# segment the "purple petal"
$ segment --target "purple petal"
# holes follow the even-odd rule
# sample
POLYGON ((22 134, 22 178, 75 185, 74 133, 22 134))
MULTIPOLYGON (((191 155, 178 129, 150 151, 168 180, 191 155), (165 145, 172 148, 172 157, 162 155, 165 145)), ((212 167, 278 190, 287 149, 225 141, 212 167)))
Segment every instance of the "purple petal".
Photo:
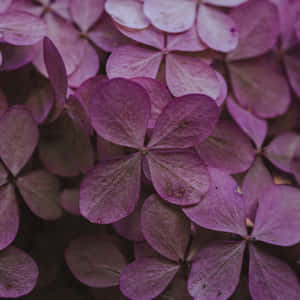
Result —
POLYGON ((180 260, 184 260, 190 237, 190 222, 181 211, 180 209, 171 206, 154 194, 147 198, 142 208, 141 215, 141 224, 143 233, 146 240, 150 245, 154 249, 162 255, 170 260, 179 262, 180 260))
POLYGON ((64 189, 62 193, 60 195, 60 204, 63 209, 69 213, 73 215, 80 215, 79 200, 79 189, 75 188, 72 189, 70 188, 66 189, 64 189))
POLYGON ((144 141, 151 110, 149 96, 144 88, 135 82, 120 78, 116 78, 105 82, 99 86, 91 102, 91 116, 92 126, 100 136, 107 140, 120 145, 136 148, 144 147, 144 141))
POLYGON ((249 0, 204 0, 203 2, 208 4, 213 5, 225 7, 232 7, 237 6, 248 1, 249 0))
POLYGON ((108 78, 120 77, 127 78, 141 77, 145 77, 156 78, 163 56, 161 52, 156 51, 138 47, 134 46, 121 46, 112 52, 107 62, 106 69, 108 78))
POLYGON ((12 2, 12 0, 2 0, 0 4, 0 13, 2 13, 6 11, 11 4, 12 2))
POLYGON ((261 55, 272 49, 276 42, 279 34, 279 15, 276 6, 265 0, 252 0, 254 1, 249 1, 237 7, 232 9, 230 15, 235 22, 239 31, 239 42, 237 48, 228 54, 228 60, 236 60, 249 58, 261 55))
POLYGON ((295 28, 298 40, 300 40, 300 21, 298 20, 295 25, 295 28))
POLYGON ((143 4, 138 0, 107 0, 105 4, 105 8, 106 12, 110 15, 115 22, 126 27, 134 29, 144 29, 150 25, 149 21, 144 14, 143 9, 143 4))
POLYGON ((55 2, 51 2, 51 8, 55 14, 56 14, 62 18, 71 22, 72 22, 72 18, 70 12, 70 2, 73 2, 69 0, 56 0, 55 2))
POLYGON ((24 12, 17 11, 13 12, 8 12, 1 14, 0 21, 0 34, 1 40, 10 44, 18 46, 22 46, 35 44, 39 41, 45 36, 46 32, 46 27, 44 22, 39 18, 30 14, 24 12), (31 29, 34 28, 34 30, 31 29))
POLYGON ((120 157, 126 154, 126 151, 124 147, 114 144, 98 136, 97 137, 97 143, 98 157, 99 161, 103 161, 112 159, 120 157))
POLYGON ((214 100, 204 95, 194 94, 189 95, 183 96, 172 101, 167 105, 160 116, 157 121, 149 142, 150 143, 146 146, 152 149, 188 148, 201 142, 209 136, 216 127, 219 117, 219 109, 214 100))
POLYGON ((8 177, 8 172, 2 163, 0 163, 0 186, 2 186, 6 184, 7 182, 8 184, 9 175, 8 177))
MULTIPOLYGON (((18 231, 19 225, 19 214, 18 205, 15 193, 14 187, 10 184, 9 184, 1 188, 0 193, 0 250, 5 248, 12 243, 15 238, 18 231)), ((1 282, 1 278, 0 281, 1 282)))
POLYGON ((282 185, 276 185, 264 193, 263 198, 259 201, 259 205, 252 234, 252 236, 258 240, 277 245, 284 246, 290 246, 300 242, 300 220, 299 216, 300 210, 300 192, 298 188, 282 185))
POLYGON ((17 298, 27 294, 32 291, 37 282, 38 276, 38 267, 31 257, 20 249, 19 249, 12 246, 0 252, 0 267, 1 271, 0 286, 0 298, 17 298))
POLYGON ((258 118, 248 111, 244 109, 235 102, 232 97, 229 96, 226 101, 228 110, 232 117, 235 121, 240 127, 255 143, 257 148, 260 149, 267 135, 268 125, 266 121, 258 118))
POLYGON ((272 187, 273 183, 272 177, 267 168, 265 167, 261 158, 257 157, 254 163, 248 171, 244 178, 242 187, 243 197, 245 204, 246 214, 249 219, 253 222, 255 221, 256 212, 260 201, 264 200, 265 193, 268 189, 272 187))
POLYGON ((177 152, 151 152, 146 156, 148 161, 151 177, 154 187, 162 198, 171 203, 179 205, 189 205, 198 203, 206 192, 209 190, 210 180, 206 166, 198 156, 192 152, 177 152))
POLYGON ((126 265, 126 261, 116 242, 108 236, 86 236, 72 240, 65 252, 65 258, 68 266, 73 274, 79 281, 88 286, 93 287, 101 288, 113 286, 117 286, 119 283, 119 275, 121 271, 126 265))
POLYGON ((250 293, 253 299, 258 300, 276 299, 293 300, 298 298, 300 294, 300 286, 296 275, 291 267, 279 259, 275 257, 270 256, 254 245, 250 245, 249 285, 250 293))
POLYGON ((210 189, 206 195, 197 205, 183 209, 184 213, 194 222, 199 225, 208 229, 238 234, 242 236, 247 235, 245 210, 243 201, 241 197, 237 192, 237 184, 232 177, 224 172, 217 169, 209 168, 209 172, 211 179, 210 189))
POLYGON ((71 12, 74 22, 78 25, 82 32, 87 32, 90 28, 91 26, 95 24, 102 14, 104 10, 104 6, 105 0, 88 0, 84 1, 80 0, 72 0, 70 4, 70 8, 71 12))
POLYGON ((230 16, 215 8, 203 4, 199 6, 197 21, 197 29, 200 37, 203 42, 211 48, 218 51, 225 52, 229 52, 233 50, 237 47, 238 43, 239 34, 238 33, 238 28, 234 21, 230 16))
POLYGON ((229 65, 230 74, 234 93, 239 103, 245 108, 260 118, 272 118, 284 114, 287 110, 290 103, 290 92, 288 84, 279 67, 270 59, 264 57, 259 59, 230 63, 229 65))
POLYGON ((195 19, 197 1, 193 0, 165 0, 162 2, 159 0, 144 0, 144 12, 154 26, 161 30, 172 33, 176 33, 185 31, 191 28, 194 23, 195 19))
POLYGON ((25 107, 19 106, 13 106, 4 114, 0 120, 0 155, 7 168, 11 171, 13 175, 17 175, 31 157, 38 143, 39 133, 37 125, 29 112, 25 107))
POLYGON ((60 218, 62 215, 63 211, 59 204, 60 184, 59 180, 53 175, 43 170, 37 170, 29 173, 17 179, 17 186, 23 198, 27 205, 34 214, 45 220, 54 220, 60 218))
POLYGON ((178 265, 163 258, 155 257, 149 258, 140 258, 136 260, 132 263, 127 266, 122 270, 120 278, 120 287, 121 291, 127 298, 132 299, 147 300, 152 299, 156 297, 162 293, 167 287, 174 277, 179 269, 178 265))
POLYGON ((166 78, 167 84, 172 94, 177 97, 182 96, 188 94, 198 93, 207 95, 214 99, 218 97, 220 93, 220 83, 217 76, 215 71, 204 61, 196 57, 191 57, 183 56, 171 53, 167 55, 166 60, 166 78))
POLYGON ((136 154, 119 159, 110 160, 105 162, 101 162, 88 172, 81 185, 80 196, 80 206, 81 214, 91 222, 101 224, 106 224, 115 222, 130 215, 134 210, 140 194, 141 170, 141 157, 138 153, 136 154))
POLYGON ((226 99, 228 92, 228 88, 227 83, 225 79, 222 74, 216 71, 216 74, 220 84, 220 93, 216 99, 216 103, 219 107, 223 104, 226 99))
POLYGON ((233 293, 237 287, 240 279, 240 275, 242 267, 244 252, 246 244, 245 242, 218 241, 209 244, 200 250, 194 262, 193 262, 188 281, 188 291, 194 300, 214 300, 212 299, 224 300, 228 299, 233 293))
POLYGON ((255 155, 255 151, 248 137, 232 122, 228 120, 221 120, 218 125, 210 137, 195 147, 200 156, 209 166, 221 169, 231 174, 244 172, 252 165, 255 155))

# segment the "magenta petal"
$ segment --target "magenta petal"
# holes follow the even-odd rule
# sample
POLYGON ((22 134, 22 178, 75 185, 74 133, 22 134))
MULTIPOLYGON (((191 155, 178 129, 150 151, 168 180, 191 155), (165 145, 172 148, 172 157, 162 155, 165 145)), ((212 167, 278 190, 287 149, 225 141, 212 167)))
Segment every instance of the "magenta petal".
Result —
POLYGON ((0 268, 1 272, 0 283, 0 298, 17 298, 27 294, 32 291, 36 284, 38 279, 38 267, 31 257, 20 249, 19 249, 12 246, 0 252, 0 268))
POLYGON ((198 203, 209 188, 210 182, 208 171, 204 163, 197 155, 192 152, 184 151, 176 152, 151 152, 146 156, 148 161, 152 182, 159 195, 168 202, 179 205, 189 205, 198 203))
POLYGON ((141 224, 143 233, 146 240, 150 245, 154 249, 162 255, 170 260, 179 262, 180 260, 184 260, 190 237, 190 222, 181 211, 180 209, 171 206, 154 194, 147 198, 142 208, 141 215, 141 224))
POLYGON ((282 185, 276 185, 264 193, 263 197, 259 202, 259 206, 255 220, 255 224, 253 229, 252 236, 258 240, 268 243, 283 246, 290 246, 300 242, 300 220, 299 216, 300 210, 300 192, 298 188, 282 185))
POLYGON ((235 102, 232 97, 229 96, 226 101, 228 110, 232 117, 240 127, 255 143, 258 150, 262 145, 266 137, 268 128, 267 127, 268 125, 266 121, 258 118, 248 111, 244 109, 235 102))
POLYGON ((249 285, 250 293, 253 299, 258 300, 280 299, 289 300, 294 300, 300 297, 300 285, 297 276, 291 267, 279 259, 263 252, 264 251, 253 245, 250 245, 249 285))
POLYGON ((93 128, 96 130, 97 134, 107 140, 120 145, 136 148, 144 147, 144 141, 151 110, 149 96, 146 90, 138 84, 132 81, 119 78, 109 80, 100 85, 91 102, 91 119, 93 128))
POLYGON ((211 183, 209 191, 201 201, 197 205, 183 209, 184 213, 194 222, 199 225, 208 229, 233 233, 243 236, 247 235, 245 210, 242 197, 237 192, 237 184, 232 177, 224 172, 217 169, 209 168, 209 172, 211 179, 211 183))
POLYGON ((2 13, 6 11, 11 4, 12 2, 12 0, 2 0, 0 4, 0 13, 2 13))
POLYGON ((228 60, 236 60, 249 58, 261 55, 272 49, 276 42, 279 34, 279 15, 276 6, 265 0, 252 0, 254 1, 249 1, 237 7, 232 9, 230 15, 235 22, 239 31, 239 42, 237 48, 228 54, 228 60))
POLYGON ((163 56, 161 52, 156 51, 142 48, 134 46, 121 46, 113 51, 108 60, 106 66, 107 76, 110 78, 119 77, 128 78, 141 77, 145 77, 156 78, 163 56))
POLYGON ((133 155, 118 159, 101 162, 88 172, 81 185, 80 194, 80 206, 81 214, 91 222, 101 224, 106 224, 116 222, 129 215, 134 211, 140 194, 141 170, 141 157, 138 153, 133 155))
POLYGON ((188 291, 194 300, 212 300, 216 299, 225 300, 231 296, 237 287, 240 279, 240 275, 242 267, 244 252, 246 244, 245 241, 241 242, 218 241, 209 244, 200 250, 192 265, 188 281, 188 291))
POLYGON ((259 59, 230 63, 229 68, 234 93, 239 103, 245 108, 260 118, 272 118, 284 114, 287 110, 291 100, 289 86, 278 65, 276 65, 271 59, 264 57, 259 59))
POLYGON ((164 291, 175 276, 180 267, 178 265, 163 258, 155 257, 149 258, 139 258, 132 263, 127 266, 122 270, 120 278, 120 287, 121 291, 124 295, 130 299, 148 300, 156 297, 164 291))
POLYGON ((59 204, 60 187, 61 185, 59 180, 55 176, 48 172, 43 170, 36 170, 18 178, 17 181, 17 186, 25 202, 33 213, 41 218, 45 220, 54 220, 60 218, 62 215, 63 211, 59 204))
POLYGON ((221 169, 231 174, 238 173, 245 171, 251 166, 254 160, 255 151, 249 139, 232 121, 226 120, 221 120, 211 136, 195 147, 200 156, 209 166, 221 169))
MULTIPOLYGON (((18 231, 19 225, 19 214, 18 205, 15 193, 14 187, 10 184, 8 184, 0 190, 0 250, 5 248, 12 243, 15 238, 18 231)), ((0 287, 1 285, 1 278, 0 280, 0 287)))
POLYGON ((208 137, 216 127, 219 117, 219 110, 214 100, 204 95, 193 94, 189 95, 183 96, 172 101, 167 105, 160 116, 157 121, 149 142, 150 143, 146 146, 152 149, 188 148, 199 143, 208 137))
POLYGON ((17 175, 31 157, 37 145, 39 137, 39 131, 36 123, 27 109, 21 106, 13 106, 4 114, 0 120, 0 155, 3 161, 13 175, 17 175))
POLYGON ((60 204, 63 209, 69 213, 75 215, 80 215, 79 200, 79 189, 74 188, 74 189, 68 188, 70 189, 64 189, 62 193, 60 195, 60 204))
POLYGON ((144 0, 144 12, 154 26, 161 30, 171 33, 176 33, 185 31, 192 27, 194 23, 195 18, 197 1, 193 0, 165 0, 162 2, 159 0, 144 0))
POLYGON ((202 2, 209 4, 218 6, 227 7, 232 7, 237 6, 248 1, 249 0, 205 0, 202 2))
POLYGON ((265 192, 272 187, 273 183, 272 177, 267 168, 265 167, 261 158, 257 157, 254 163, 248 171, 244 178, 242 187, 243 197, 245 205, 246 213, 247 217, 253 222, 255 221, 256 212, 260 201, 264 201, 265 192))
POLYGON ((143 4, 138 0, 107 0, 105 4, 105 8, 106 12, 110 15, 115 22, 126 27, 134 29, 144 29, 150 25, 149 21, 144 14, 143 9, 143 4))
POLYGON ((217 76, 215 71, 207 63, 200 59, 196 57, 189 57, 175 54, 171 53, 166 56, 166 78, 167 84, 172 94, 177 97, 182 96, 188 94, 198 93, 207 95, 214 99, 218 97, 220 93, 220 83, 217 76))
POLYGON ((72 240, 65 252, 65 258, 68 266, 73 274, 79 281, 88 286, 93 287, 101 288, 113 286, 117 286, 119 283, 119 274, 126 265, 126 261, 117 244, 116 241, 107 236, 86 236, 72 240))
POLYGON ((300 62, 299 64, 300 58, 300 46, 299 46, 290 51, 286 52, 283 59, 285 67, 288 77, 290 83, 297 96, 300 97, 300 83, 299 85, 300 79, 300 62))

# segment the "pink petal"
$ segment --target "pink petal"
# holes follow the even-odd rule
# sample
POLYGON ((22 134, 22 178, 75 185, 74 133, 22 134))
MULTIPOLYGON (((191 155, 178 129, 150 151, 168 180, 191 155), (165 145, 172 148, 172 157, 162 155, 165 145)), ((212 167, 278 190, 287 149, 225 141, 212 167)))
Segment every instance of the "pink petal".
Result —
POLYGON ((237 6, 248 1, 249 0, 204 0, 203 2, 208 4, 213 5, 225 7, 232 7, 237 6))
POLYGON ((199 202, 209 189, 210 181, 209 175, 206 167, 201 159, 195 154, 191 152, 151 152, 146 156, 148 161, 152 181, 155 189, 162 198, 171 203, 179 205, 191 205, 199 202))
POLYGON ((11 171, 13 175, 17 175, 31 157, 38 143, 39 135, 38 128, 29 111, 25 107, 19 106, 13 106, 4 114, 0 120, 0 155, 7 168, 11 171))
POLYGON ((200 156, 209 166, 221 169, 231 174, 245 172, 252 164, 254 159, 255 153, 253 146, 247 136, 232 122, 228 120, 221 120, 218 125, 210 137, 195 147, 200 156))
POLYGON ((92 126, 100 136, 107 140, 120 145, 136 148, 144 147, 144 141, 149 118, 150 118, 150 99, 145 89, 135 82, 119 78, 109 80, 100 85, 91 102, 91 116, 92 126))
POLYGON ((161 52, 133 46, 121 46, 112 52, 107 62, 106 69, 108 78, 120 77, 127 78, 141 77, 145 77, 156 78, 163 56, 161 52))
POLYGON ((209 96, 214 99, 218 97, 220 93, 220 83, 217 76, 215 71, 204 61, 196 57, 191 57, 183 56, 171 53, 167 55, 166 60, 166 78, 167 84, 172 94, 176 97, 182 96, 188 94, 196 93, 203 94, 209 96))
POLYGON ((300 77, 300 70, 299 72, 300 65, 299 60, 300 62, 300 47, 296 47, 296 48, 291 50, 291 51, 286 52, 283 58, 283 60, 288 77, 290 83, 294 91, 299 98, 300 96, 300 83, 299 85, 300 77))
POLYGON ((194 94, 192 95, 188 95, 177 98, 169 103, 165 108, 157 121, 149 142, 150 143, 146 146, 152 149, 188 148, 199 143, 208 137, 212 132, 216 126, 219 118, 219 110, 215 102, 210 98, 204 95, 194 94))
POLYGON ((144 0, 144 12, 154 26, 161 30, 172 33, 176 33, 185 31, 192 27, 195 19, 197 1, 193 0, 164 0, 163 2, 159 0, 144 0))
POLYGON ((193 262, 188 281, 188 291, 194 300, 211 300, 216 299, 224 300, 229 299, 237 287, 240 279, 240 275, 242 267, 244 252, 246 244, 245 242, 218 241, 209 244, 200 250, 194 262, 193 262))
POLYGON ((300 287, 298 279, 292 268, 278 258, 270 256, 254 245, 250 245, 249 286, 251 295, 253 299, 258 300, 276 299, 293 300, 298 298, 300 294, 300 287))
POLYGON ((62 193, 60 195, 60 204, 63 209, 67 212, 73 215, 80 215, 79 200, 79 189, 75 188, 67 188, 69 189, 64 189, 62 193))
POLYGON ((122 270, 120 278, 120 287, 121 291, 124 295, 130 299, 148 300, 156 297, 162 293, 173 279, 179 269, 178 265, 163 258, 150 257, 152 258, 140 258, 136 260, 132 263, 127 266, 122 270))
POLYGON ((146 240, 150 245, 154 249, 162 255, 170 260, 179 262, 180 260, 184 260, 190 237, 190 222, 184 215, 179 208, 176 208, 169 205, 158 196, 154 194, 147 198, 142 208, 141 215, 141 224, 143 233, 146 240))
MULTIPOLYGON (((15 238, 18 231, 19 225, 19 210, 14 188, 11 184, 9 184, 1 188, 0 193, 0 250, 5 248, 12 243, 15 238)), ((1 278, 0 281, 1 282, 1 278)))
POLYGON ((228 92, 228 88, 227 83, 225 79, 222 74, 216 71, 216 74, 220 84, 220 93, 216 99, 216 103, 219 107, 223 104, 226 99, 228 92))
POLYGON ((237 184, 231 176, 222 171, 217 169, 209 168, 209 172, 211 179, 210 189, 206 195, 197 205, 183 209, 184 213, 194 222, 200 226, 213 230, 234 233, 243 236, 247 235, 245 210, 243 201, 241 197, 237 192, 237 184))
POLYGON ((105 4, 105 9, 107 13, 111 16, 114 21, 121 25, 134 29, 144 29, 150 25, 149 21, 144 14, 143 9, 143 5, 140 1, 136 0, 107 0, 105 4))
POLYGON ((36 284, 38 279, 38 267, 31 257, 20 249, 19 249, 12 246, 0 252, 0 267, 1 271, 0 286, 0 298, 17 298, 27 294, 32 291, 36 284))
POLYGON ((130 215, 134 210, 140 194, 141 170, 141 156, 137 154, 122 158, 101 162, 88 172, 81 185, 80 196, 80 208, 81 214, 91 222, 101 224, 106 224, 115 222, 130 215))
POLYGON ((0 13, 2 13, 6 11, 11 4, 12 2, 12 0, 2 0, 0 4, 0 13))
MULTIPOLYGON (((72 22, 72 18, 70 12, 70 2, 73 2, 69 0, 56 0, 56 1, 51 3, 51 10, 56 14, 62 18, 69 21, 70 22, 72 22)), ((47 1, 49 0, 45 0, 47 1)))
POLYGON ((79 27, 83 32, 87 32, 91 26, 95 24, 102 14, 104 10, 104 6, 105 0, 88 0, 84 1, 80 0, 72 0, 70 4, 70 8, 72 16, 74 21, 79 27))
POLYGON ((126 261, 115 240, 111 239, 110 236, 86 236, 72 240, 65 252, 65 258, 68 266, 73 274, 79 281, 88 286, 93 287, 101 288, 113 286, 117 286, 119 283, 119 274, 126 265, 126 261))
POLYGON ((290 246, 300 242, 300 220, 299 216, 300 210, 300 200, 299 202, 300 192, 298 188, 285 185, 276 185, 264 193, 262 200, 259 202, 259 206, 255 220, 255 225, 253 229, 252 236, 258 240, 268 243, 283 246, 290 246))
POLYGON ((200 37, 203 42, 211 48, 218 51, 225 52, 229 52, 233 50, 237 47, 239 35, 237 26, 232 18, 228 15, 217 9, 204 4, 199 6, 197 21, 197 29, 200 37))
POLYGON ((249 1, 237 7, 232 9, 230 15, 235 22, 239 31, 239 42, 237 48, 228 54, 228 60, 236 60, 249 58, 261 55, 272 49, 276 42, 279 34, 279 15, 276 6, 265 0, 252 0, 254 1, 249 1))

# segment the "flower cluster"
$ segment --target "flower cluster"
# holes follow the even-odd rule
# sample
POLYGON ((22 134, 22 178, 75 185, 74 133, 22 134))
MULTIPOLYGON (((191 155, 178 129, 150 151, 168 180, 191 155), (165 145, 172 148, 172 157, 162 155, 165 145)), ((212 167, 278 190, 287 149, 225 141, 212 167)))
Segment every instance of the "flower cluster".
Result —
POLYGON ((73 300, 152 300, 300 300, 300 122, 300 0, 1 0, 0 8, 0 299, 17 298, 28 300, 36 300, 68 297, 73 300))

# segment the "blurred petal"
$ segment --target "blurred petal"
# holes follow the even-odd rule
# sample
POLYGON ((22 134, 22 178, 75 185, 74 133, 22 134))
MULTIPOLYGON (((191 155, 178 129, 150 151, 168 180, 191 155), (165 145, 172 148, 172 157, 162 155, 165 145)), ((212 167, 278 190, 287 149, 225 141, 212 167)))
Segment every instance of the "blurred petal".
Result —
POLYGON ((0 116, 1 118, 6 111, 7 111, 8 107, 7 98, 3 90, 0 87, 0 116))
POLYGON ((248 1, 249 0, 205 0, 202 2, 209 4, 219 6, 228 7, 232 7, 237 6, 248 1))
POLYGON ((0 3, 0 13, 2 13, 6 11, 11 4, 12 2, 12 0, 2 0, 0 3))
POLYGON ((98 159, 99 161, 103 161, 111 159, 118 158, 126 154, 126 149, 120 145, 114 144, 106 140, 99 136, 97 136, 97 143, 98 159))
POLYGON ((79 189, 75 188, 67 188, 63 190, 63 191, 60 195, 60 204, 63 209, 67 212, 74 215, 80 215, 79 200, 79 189))
POLYGON ((216 103, 219 107, 223 104, 226 99, 228 92, 228 88, 227 83, 225 79, 222 74, 216 71, 216 74, 220 84, 220 93, 216 99, 216 103))

